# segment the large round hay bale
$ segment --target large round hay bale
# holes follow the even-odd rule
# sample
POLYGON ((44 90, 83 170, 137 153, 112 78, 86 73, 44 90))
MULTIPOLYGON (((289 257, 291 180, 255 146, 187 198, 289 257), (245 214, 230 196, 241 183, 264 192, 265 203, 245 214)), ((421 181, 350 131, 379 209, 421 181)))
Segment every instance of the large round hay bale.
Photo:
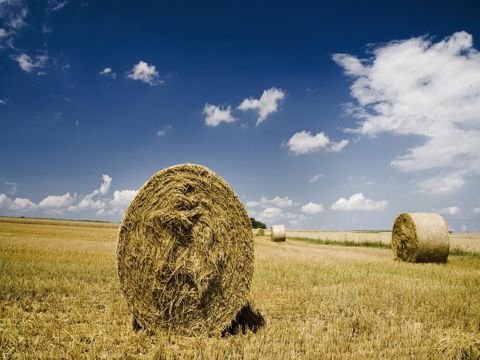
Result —
POLYGON ((272 224, 270 233, 271 239, 271 240, 277 242, 286 241, 286 230, 284 225, 273 225, 272 224))
POLYGON ((262 228, 258 229, 258 230, 256 234, 258 236, 264 236, 265 234, 265 232, 263 228, 262 228))
POLYGON ((392 247, 395 257, 410 262, 446 262, 449 254, 450 241, 447 224, 441 216, 435 213, 402 213, 396 218, 392 232, 392 247))
POLYGON ((253 237, 250 220, 244 207, 230 186, 219 176, 204 166, 185 164, 171 167, 157 173, 146 182, 126 210, 118 235, 117 264, 121 287, 129 309, 140 327, 153 332, 159 328, 185 335, 219 335, 232 321, 246 303, 253 274, 253 262, 254 258, 253 237))

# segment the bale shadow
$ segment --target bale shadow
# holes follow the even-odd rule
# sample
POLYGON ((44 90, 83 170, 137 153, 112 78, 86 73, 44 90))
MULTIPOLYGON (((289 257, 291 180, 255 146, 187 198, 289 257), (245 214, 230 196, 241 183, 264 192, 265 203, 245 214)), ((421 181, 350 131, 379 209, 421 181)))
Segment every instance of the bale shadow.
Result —
MULTIPOLYGON (((250 304, 245 304, 240 310, 232 321, 231 324, 224 329, 221 334, 221 337, 226 337, 228 336, 241 334, 245 335, 249 331, 256 333, 258 330, 266 325, 265 319, 261 313, 253 308, 250 304)), ((134 317, 132 320, 132 327, 135 332, 145 331, 149 335, 154 335, 154 333, 142 327, 142 326, 134 317)))
POLYGON ((252 308, 250 304, 247 304, 242 307, 238 313, 235 318, 229 326, 223 330, 221 336, 226 337, 230 335, 236 335, 240 333, 244 334, 248 331, 257 332, 258 330, 266 325, 265 319, 261 313, 252 308))

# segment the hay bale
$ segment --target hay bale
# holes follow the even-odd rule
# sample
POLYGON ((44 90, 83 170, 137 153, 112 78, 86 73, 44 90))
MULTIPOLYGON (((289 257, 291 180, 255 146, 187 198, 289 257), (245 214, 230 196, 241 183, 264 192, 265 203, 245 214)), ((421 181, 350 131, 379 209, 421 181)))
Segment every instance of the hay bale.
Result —
POLYGON ((272 224, 270 233, 271 239, 271 240, 277 242, 286 241, 286 230, 284 225, 273 225, 272 224))
POLYGON ((449 254, 449 239, 448 226, 442 217, 435 213, 402 213, 396 218, 392 232, 392 247, 395 257, 410 262, 446 262, 449 254))
POLYGON ((190 335, 219 335, 230 324, 242 307, 246 304, 253 273, 254 247, 250 220, 244 207, 230 186, 219 176, 204 166, 185 164, 171 167, 157 173, 147 181, 127 208, 119 231, 117 253, 117 264, 121 287, 129 309, 140 327, 153 332, 160 328, 179 334, 190 335))
POLYGON ((256 235, 259 236, 264 236, 265 234, 265 232, 263 228, 262 228, 258 229, 258 230, 256 235))

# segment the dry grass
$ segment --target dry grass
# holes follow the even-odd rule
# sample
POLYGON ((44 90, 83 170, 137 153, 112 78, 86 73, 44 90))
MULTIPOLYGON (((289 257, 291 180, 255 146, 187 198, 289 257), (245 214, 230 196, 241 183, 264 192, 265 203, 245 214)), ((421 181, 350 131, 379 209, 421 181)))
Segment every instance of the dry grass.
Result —
POLYGON ((320 245, 288 240, 284 243, 272 243, 265 237, 255 239, 256 264, 251 297, 267 319, 267 326, 257 333, 223 338, 189 338, 160 333, 152 336, 131 330, 131 319, 120 291, 115 265, 116 229, 57 225, 42 225, 1 222, 0 227, 0 352, 4 358, 72 358, 248 359, 389 358, 474 358, 478 355, 480 326, 480 256, 450 256, 447 264, 413 264, 393 261, 390 249, 320 245))

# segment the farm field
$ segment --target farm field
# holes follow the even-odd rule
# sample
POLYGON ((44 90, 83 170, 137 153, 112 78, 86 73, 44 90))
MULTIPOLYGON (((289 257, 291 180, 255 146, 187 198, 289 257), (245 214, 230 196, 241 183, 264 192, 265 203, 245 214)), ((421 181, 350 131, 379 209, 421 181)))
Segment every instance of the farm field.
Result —
MULTIPOLYGON (((287 232, 287 236, 291 239, 307 239, 345 243, 359 243, 365 245, 382 245, 390 246, 391 238, 391 231, 297 231, 293 230, 287 232)), ((480 253, 480 233, 450 233, 450 250, 454 252, 463 252, 480 253)))
MULTIPOLYGON (((480 354, 480 250, 478 234, 452 236, 452 248, 462 249, 464 253, 453 253, 446 264, 412 264, 393 261, 390 249, 379 247, 324 245, 289 239, 283 243, 272 243, 267 236, 255 238, 255 270, 250 300, 266 319, 267 325, 256 333, 219 338, 187 338, 159 332, 153 335, 132 331, 131 319, 119 287, 115 261, 117 224, 0 218, 0 352, 4 358, 73 358, 246 359, 269 359, 368 358, 377 359, 414 358, 419 359, 450 358, 479 359, 480 354)), ((383 242, 390 234, 335 232, 288 232, 289 237, 321 239, 319 233, 328 240, 349 241, 357 236, 362 241, 383 242)))

